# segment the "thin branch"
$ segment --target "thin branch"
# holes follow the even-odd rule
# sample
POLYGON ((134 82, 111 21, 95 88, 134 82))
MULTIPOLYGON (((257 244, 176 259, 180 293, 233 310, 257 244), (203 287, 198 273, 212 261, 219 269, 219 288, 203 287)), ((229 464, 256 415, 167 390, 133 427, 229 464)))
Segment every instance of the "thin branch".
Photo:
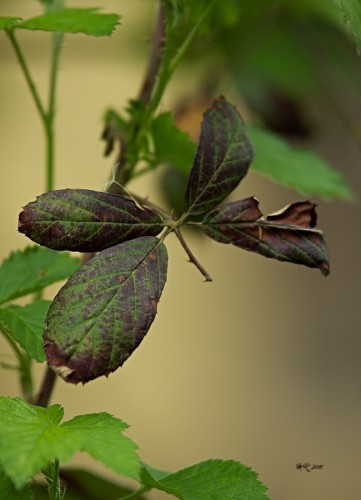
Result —
POLYGON ((156 28, 153 38, 153 43, 148 66, 142 86, 140 90, 138 100, 146 104, 150 101, 152 95, 156 80, 162 60, 162 52, 165 44, 166 34, 166 18, 163 3, 161 3, 159 9, 159 10, 156 28))
POLYGON ((189 248, 180 231, 177 227, 174 231, 176 235, 182 246, 186 252, 189 258, 189 262, 193 263, 201 273, 204 277, 206 282, 210 282, 214 280, 212 278, 206 270, 200 263, 193 254, 189 248))
POLYGON ((32 78, 23 54, 17 41, 13 30, 6 30, 6 34, 7 34, 16 54, 19 64, 23 73, 28 86, 44 126, 46 125, 47 115, 45 110, 41 101, 34 82, 32 78))
POLYGON ((48 406, 50 399, 56 380, 56 374, 48 365, 45 375, 43 379, 41 388, 34 404, 37 406, 46 407, 48 406))

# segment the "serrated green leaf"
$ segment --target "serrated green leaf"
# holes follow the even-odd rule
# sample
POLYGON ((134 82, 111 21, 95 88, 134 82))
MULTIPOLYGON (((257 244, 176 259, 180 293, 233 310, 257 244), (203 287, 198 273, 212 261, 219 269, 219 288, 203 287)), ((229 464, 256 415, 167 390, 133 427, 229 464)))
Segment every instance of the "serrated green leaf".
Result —
POLYGON ((147 473, 142 476, 143 482, 177 497, 182 500, 270 500, 266 493, 267 489, 263 483, 258 480, 257 475, 252 469, 232 460, 209 460, 184 469, 169 475, 158 481, 151 476, 151 470, 147 470, 147 473))
POLYGON ((345 26, 350 33, 353 37, 356 43, 359 54, 361 50, 361 4, 360 0, 336 0, 335 2, 341 11, 344 21, 345 26))
POLYGON ((38 197, 35 202, 32 202, 25 206, 19 217, 19 230, 35 242, 53 249, 86 252, 96 252, 125 241, 143 236, 154 236, 160 233, 164 227, 160 216, 150 208, 137 206, 131 199, 114 194, 81 189, 62 189, 48 192, 38 197))
POLYGON ((176 166, 184 172, 188 173, 191 165, 193 161, 196 147, 187 133, 177 128, 174 122, 172 113, 167 112, 159 114, 152 122, 150 128, 150 132, 152 136, 152 150, 150 160, 154 165, 165 163, 171 164, 176 166))
POLYGON ((189 177, 185 198, 185 208, 188 220, 197 220, 224 200, 235 188, 246 174, 253 155, 253 150, 246 134, 244 124, 236 109, 226 101, 222 96, 213 101, 211 108, 204 115, 196 154, 189 177))
POLYGON ((120 21, 120 16, 116 14, 105 14, 99 13, 97 8, 65 8, 54 12, 50 12, 43 15, 26 20, 20 23, 17 27, 24 29, 56 32, 73 33, 81 33, 94 36, 110 36, 120 21))
POLYGON ((2 16, 0 16, 0 30, 9 29, 13 28, 17 25, 22 21, 22 18, 18 17, 2 16))
POLYGON ((247 198, 217 208, 208 214, 204 219, 201 227, 208 236, 221 243, 231 244, 244 249, 258 253, 263 256, 297 264, 301 264, 313 268, 319 268, 323 274, 327 275, 329 271, 328 255, 325 241, 321 232, 315 228, 317 220, 315 205, 308 201, 294 203, 278 213, 264 217, 258 207, 258 201, 254 198, 247 198))
POLYGON ((73 275, 55 298, 48 314, 45 337, 45 349, 50 366, 54 367, 65 380, 73 383, 86 382, 102 375, 107 375, 121 366, 143 339, 155 317, 158 303, 166 280, 167 266, 167 253, 164 244, 155 237, 143 237, 126 242, 103 251, 86 264, 73 275))
POLYGON ((252 164, 252 168, 257 171, 286 186, 294 189, 305 195, 317 195, 325 199, 338 198, 346 200, 352 200, 352 193, 341 173, 333 168, 314 152, 307 150, 302 150, 293 148, 286 143, 283 139, 271 133, 256 127, 248 127, 248 133, 255 150, 255 156, 252 164))
POLYGON ((14 252, 4 261, 0 267, 0 304, 42 289, 55 282, 65 279, 79 267, 79 259, 72 257, 66 253, 62 254, 53 250, 33 246, 23 250, 14 252))
POLYGON ((45 320, 51 301, 41 300, 24 306, 11 305, 0 308, 0 329, 14 340, 34 359, 39 362, 44 362, 46 358, 43 346, 43 340, 42 336, 45 328, 45 320))
POLYGON ((138 458, 135 451, 136 446, 132 441, 121 434, 127 428, 127 424, 106 413, 91 414, 78 416, 67 422, 60 424, 63 414, 63 410, 60 405, 54 405, 46 409, 29 405, 19 398, 0 397, 0 462, 6 473, 18 488, 22 486, 51 461, 56 459, 63 463, 67 461, 78 451, 85 451, 108 466, 117 473, 138 480, 140 467, 138 458))
POLYGON ((11 480, 5 473, 2 467, 0 465, 0 496, 1 500, 33 500, 33 495, 29 485, 25 485, 22 489, 16 489, 13 482, 11 480))

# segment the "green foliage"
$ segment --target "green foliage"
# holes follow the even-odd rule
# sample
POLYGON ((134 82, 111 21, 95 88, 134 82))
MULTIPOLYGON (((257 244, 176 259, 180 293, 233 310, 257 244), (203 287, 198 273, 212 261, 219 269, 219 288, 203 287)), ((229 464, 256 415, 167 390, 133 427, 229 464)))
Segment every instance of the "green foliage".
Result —
POLYGON ((77 269, 79 265, 79 260, 67 254, 61 254, 55 251, 38 247, 27 247, 25 250, 13 252, 0 266, 0 304, 41 290, 49 285, 65 279, 77 269))
POLYGON ((289 146, 284 140, 267 131, 254 127, 249 127, 248 132, 254 146, 255 152, 255 157, 252 166, 254 169, 287 186, 295 189, 305 195, 318 195, 326 199, 330 199, 336 197, 346 200, 352 200, 352 194, 344 178, 340 172, 331 167, 314 152, 307 150, 298 150, 289 146))
POLYGON ((31 30, 37 30, 54 32, 73 33, 81 33, 93 36, 110 36, 119 22, 120 17, 115 14, 104 14, 98 13, 99 9, 89 8, 66 8, 53 12, 49 12, 43 15, 22 21, 21 18, 8 18, 0 17, 0 29, 19 28, 31 30))
POLYGON ((63 463, 69 460, 77 451, 85 451, 119 474, 136 479, 139 477, 140 465, 135 451, 136 447, 130 439, 125 437, 122 433, 127 427, 125 423, 106 413, 81 415, 61 424, 64 412, 60 405, 54 405, 46 409, 30 405, 18 398, 0 397, 0 462, 5 472, 14 483, 17 488, 22 488, 31 478, 51 461, 56 459, 63 463))
POLYGON ((166 475, 164 473, 153 475, 155 470, 147 468, 143 473, 143 483, 173 495, 183 500, 267 500, 266 488, 257 478, 257 474, 249 468, 237 462, 230 460, 208 460, 179 471, 173 474, 166 475))
POLYGON ((162 113, 155 117, 150 126, 151 142, 151 148, 149 161, 154 167, 164 163, 173 164, 183 171, 188 172, 190 163, 192 163, 195 152, 195 146, 188 134, 182 131, 175 126, 172 114, 168 112, 162 113))
POLYGON ((0 465, 0 498, 3 500, 33 500, 33 496, 29 485, 28 484, 21 488, 22 489, 17 489, 14 484, 11 480, 4 472, 3 468, 0 465))
MULTIPOLYGON (((13 253, 0 267, 0 305, 35 292, 34 301, 26 306, 6 305, 0 308, 0 327, 18 359, 23 394, 27 401, 36 401, 36 406, 17 398, 0 397, 0 498, 32 499, 29 482, 41 470, 49 485, 50 500, 62 499, 57 468, 79 451, 85 451, 117 473, 138 480, 142 486, 129 499, 155 488, 184 500, 267 500, 266 489, 252 470, 234 461, 208 460, 171 474, 142 466, 136 454, 136 445, 122 434, 128 425, 106 413, 80 415, 62 424, 63 410, 59 404, 44 409, 50 396, 53 371, 49 371, 37 398, 33 397, 30 357, 41 363, 46 357, 52 370, 69 382, 84 383, 113 371, 125 362, 146 335, 155 317, 167 274, 167 252, 163 240, 174 232, 192 262, 209 282, 211 277, 191 252, 180 231, 183 226, 197 228, 214 240, 276 259, 320 269, 324 275, 329 271, 327 248, 321 231, 317 230, 315 205, 308 201, 294 203, 274 215, 263 216, 254 197, 230 203, 224 202, 247 173, 255 151, 254 169, 304 194, 351 199, 352 193, 342 176, 312 152, 293 149, 282 139, 252 126, 247 130, 235 107, 220 96, 203 117, 197 149, 187 134, 176 128, 171 112, 156 113, 175 68, 200 30, 207 34, 207 50, 221 55, 230 66, 236 89, 252 103, 265 122, 277 129, 278 110, 291 107, 284 131, 293 133, 302 122, 297 113, 297 104, 322 88, 320 75, 334 63, 361 88, 361 73, 356 71, 354 61, 339 55, 346 53, 340 39, 338 12, 327 0, 287 0, 238 1, 163 0, 145 82, 138 98, 130 100, 125 112, 108 111, 105 118, 106 155, 119 143, 118 162, 109 188, 114 194, 78 189, 53 190, 55 93, 63 33, 81 33, 93 36, 110 36, 119 23, 120 15, 99 13, 95 8, 63 8, 64 1, 42 0, 45 14, 24 21, 19 17, 0 17, 0 30, 6 31, 44 126, 47 148, 47 192, 25 207, 19 218, 19 231, 50 249, 100 253, 78 269, 78 260, 51 250, 36 247, 13 253), (174 165, 183 176, 184 191, 177 187, 179 217, 129 193, 123 186, 134 177, 164 164, 174 165), (19 29, 50 31, 52 44, 48 102, 44 106, 15 35, 19 29), (71 276, 52 302, 40 300, 44 287, 71 276), (332 56, 314 56, 324 46, 332 56)), ((82 484, 87 500, 98 490, 108 500, 127 493, 88 473, 82 484)), ((351 32, 361 48, 359 1, 337 2, 351 32)), ((78 471, 67 476, 78 484, 82 483, 78 471)))
POLYGON ((16 17, 0 16, 0 30, 9 29, 13 28, 14 27, 20 23, 22 19, 20 17, 16 17))
POLYGON ((46 360, 43 345, 43 333, 45 320, 51 301, 41 300, 24 306, 10 305, 0 308, 0 329, 15 341, 34 359, 39 362, 43 362, 46 360))

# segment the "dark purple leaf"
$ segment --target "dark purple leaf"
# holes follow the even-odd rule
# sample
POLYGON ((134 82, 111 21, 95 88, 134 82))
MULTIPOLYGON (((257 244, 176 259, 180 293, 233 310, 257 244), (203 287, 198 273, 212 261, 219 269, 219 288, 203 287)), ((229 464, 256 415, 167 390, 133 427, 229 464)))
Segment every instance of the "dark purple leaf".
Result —
POLYGON ((263 217, 258 207, 258 201, 254 198, 249 198, 232 203, 227 204, 214 210, 207 215, 202 222, 202 229, 210 237, 221 243, 231 243, 236 246, 258 253, 264 256, 320 269, 325 276, 329 273, 329 265, 326 245, 322 232, 315 228, 317 220, 315 205, 308 201, 295 203, 287 207, 279 213, 263 217))
POLYGON ((95 252, 134 238, 145 236, 155 236, 161 232, 163 228, 162 220, 158 214, 149 208, 137 206, 133 200, 118 195, 82 189, 66 189, 48 192, 38 197, 36 201, 25 206, 19 217, 19 230, 35 242, 53 249, 86 252, 95 252))
POLYGON ((66 381, 74 383, 85 382, 103 375, 107 375, 121 366, 143 339, 155 317, 158 303, 166 280, 167 266, 167 253, 164 244, 156 237, 142 237, 118 245, 103 251, 74 273, 55 298, 51 306, 46 320, 45 349, 49 363, 66 381))
POLYGON ((197 220, 219 204, 234 190, 246 174, 253 156, 253 149, 246 134, 244 124, 236 108, 227 102, 223 97, 215 99, 210 109, 205 114, 201 125, 200 136, 194 161, 189 178, 185 198, 185 207, 188 220, 197 220))

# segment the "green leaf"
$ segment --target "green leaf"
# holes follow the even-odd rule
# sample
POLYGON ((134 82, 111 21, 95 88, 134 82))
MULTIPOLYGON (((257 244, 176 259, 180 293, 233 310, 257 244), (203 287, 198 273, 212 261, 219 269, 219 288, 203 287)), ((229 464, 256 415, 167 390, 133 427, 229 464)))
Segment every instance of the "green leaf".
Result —
POLYGON ((48 192, 38 197, 36 201, 25 206, 19 217, 19 230, 35 242, 53 249, 86 252, 96 252, 125 241, 143 236, 154 236, 160 233, 163 228, 162 220, 158 214, 149 208, 141 207, 128 198, 113 194, 82 189, 65 189, 48 192))
POLYGON ((290 147, 285 141, 271 133, 255 127, 249 127, 248 132, 255 150, 255 157, 252 164, 252 168, 261 173, 264 174, 286 186, 294 189, 305 195, 318 195, 326 199, 339 198, 346 200, 352 200, 352 193, 341 173, 334 169, 316 154, 308 150, 301 150, 290 147))
POLYGON ((194 158, 195 150, 195 146, 188 134, 175 126, 172 113, 167 112, 159 115, 152 121, 150 129, 153 143, 152 146, 153 151, 150 160, 154 165, 165 163, 171 164, 176 166, 184 172, 188 173, 194 158))
POLYGON ((25 306, 11 305, 0 308, 0 329, 14 340, 19 343, 22 348, 34 359, 39 362, 44 362, 46 358, 44 352, 42 336, 45 328, 45 320, 51 301, 44 300, 40 300, 25 306))
POLYGON ((50 12, 43 15, 26 20, 19 24, 18 27, 31 30, 38 30, 55 32, 76 33, 81 33, 94 36, 110 36, 120 21, 120 17, 116 14, 104 14, 98 13, 98 8, 65 8, 55 12, 50 12))
POLYGON ((17 25, 22 21, 22 18, 18 17, 12 17, 4 16, 0 16, 0 30, 9 29, 13 28, 17 25))
POLYGON ((24 250, 14 252, 0 265, 0 304, 8 301, 40 290, 55 282, 65 279, 79 267, 79 259, 72 257, 67 254, 61 254, 53 250, 37 247, 28 247, 24 250))
POLYGON ((49 362, 66 381, 74 383, 86 382, 102 375, 107 375, 121 366, 139 344, 149 329, 155 317, 158 303, 166 280, 167 266, 167 252, 163 243, 155 237, 143 237, 126 242, 103 251, 77 271, 60 291, 54 300, 47 317, 47 329, 45 333, 45 349, 49 362))
POLYGON ((360 0, 336 0, 335 2, 341 11, 344 21, 345 26, 350 33, 353 37, 356 43, 358 52, 361 52, 361 4, 360 0))
POLYGON ((173 495, 182 500, 270 500, 266 494, 266 487, 257 478, 257 474, 252 469, 232 460, 209 460, 184 469, 169 475, 158 481, 151 476, 151 469, 147 469, 146 473, 141 477, 144 483, 173 495))
POLYGON ((246 174, 253 155, 253 149, 247 137, 243 121, 235 108, 222 97, 218 97, 213 103, 211 108, 205 113, 201 126, 200 136, 194 161, 189 178, 185 198, 185 207, 188 219, 196 220, 223 201, 235 188, 246 174))
POLYGON ((54 405, 48 408, 35 407, 18 398, 0 397, 0 462, 6 473, 12 480, 17 488, 21 488, 38 472, 50 462, 56 459, 63 463, 67 461, 78 451, 85 451, 117 473, 138 480, 140 467, 138 458, 135 451, 136 445, 121 433, 128 427, 125 423, 106 413, 91 414, 78 416, 67 422, 60 424, 63 417, 63 408, 59 405, 54 405))
POLYGON ((29 485, 25 485, 22 489, 16 489, 13 482, 11 480, 5 473, 1 466, 0 468, 0 498, 3 500, 32 500, 33 496, 29 485))
POLYGON ((329 265, 326 245, 322 233, 315 229, 317 217, 314 205, 310 201, 294 203, 278 213, 264 217, 258 207, 258 201, 254 198, 246 198, 220 207, 207 214, 203 221, 201 227, 207 235, 218 242, 232 244, 243 249, 255 252, 267 257, 320 269, 326 276, 329 272, 329 265))

